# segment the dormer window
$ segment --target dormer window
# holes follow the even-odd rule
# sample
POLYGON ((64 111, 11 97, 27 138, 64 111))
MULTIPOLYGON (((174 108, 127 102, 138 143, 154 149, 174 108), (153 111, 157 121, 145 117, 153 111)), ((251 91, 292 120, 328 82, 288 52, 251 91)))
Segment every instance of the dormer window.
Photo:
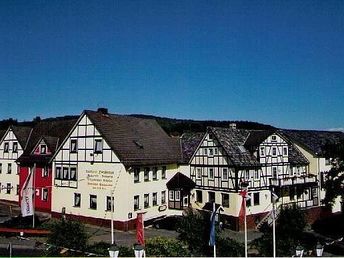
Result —
POLYGON ((18 149, 18 143, 17 142, 13 142, 13 148, 12 149, 13 153, 17 153, 18 149))
POLYGON ((40 146, 40 154, 46 154, 47 152, 47 146, 43 144, 40 146))
POLYGON ((76 153, 77 151, 77 140, 75 139, 71 139, 70 146, 70 152, 72 153, 76 153))
POLYGON ((95 147, 94 149, 95 153, 102 153, 103 148, 102 141, 101 139, 96 139, 95 142, 95 147))
POLYGON ((7 153, 8 153, 9 149, 9 144, 10 143, 6 142, 4 144, 4 152, 7 153))

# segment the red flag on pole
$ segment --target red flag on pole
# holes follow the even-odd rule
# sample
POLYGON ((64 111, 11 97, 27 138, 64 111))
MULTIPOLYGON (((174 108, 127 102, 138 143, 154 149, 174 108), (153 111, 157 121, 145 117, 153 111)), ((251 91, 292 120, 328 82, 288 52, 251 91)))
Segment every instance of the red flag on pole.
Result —
POLYGON ((244 219, 244 218, 246 214, 246 204, 247 190, 243 190, 239 193, 241 197, 242 195, 242 201, 241 208, 239 214, 239 219, 244 219))
POLYGON ((136 229, 136 233, 137 243, 141 245, 144 245, 144 228, 143 213, 139 213, 137 214, 136 229))

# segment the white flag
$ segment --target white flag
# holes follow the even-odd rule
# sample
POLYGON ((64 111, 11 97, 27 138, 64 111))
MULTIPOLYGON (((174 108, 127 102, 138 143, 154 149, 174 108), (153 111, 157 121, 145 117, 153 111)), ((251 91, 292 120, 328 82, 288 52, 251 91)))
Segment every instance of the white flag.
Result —
POLYGON ((21 203, 21 212, 23 217, 28 216, 32 216, 33 214, 33 174, 34 168, 31 168, 27 178, 21 190, 21 198, 22 196, 21 203))

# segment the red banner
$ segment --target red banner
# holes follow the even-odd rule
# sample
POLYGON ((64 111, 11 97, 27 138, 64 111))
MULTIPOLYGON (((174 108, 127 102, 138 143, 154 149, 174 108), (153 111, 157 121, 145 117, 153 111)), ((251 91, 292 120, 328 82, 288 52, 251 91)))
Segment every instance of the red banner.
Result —
POLYGON ((144 245, 144 228, 143 213, 139 213, 137 214, 136 229, 136 235, 137 243, 141 245, 144 245))
POLYGON ((241 208, 239 214, 239 219, 244 219, 244 218, 246 214, 246 204, 247 190, 243 190, 239 193, 242 197, 242 201, 241 208))

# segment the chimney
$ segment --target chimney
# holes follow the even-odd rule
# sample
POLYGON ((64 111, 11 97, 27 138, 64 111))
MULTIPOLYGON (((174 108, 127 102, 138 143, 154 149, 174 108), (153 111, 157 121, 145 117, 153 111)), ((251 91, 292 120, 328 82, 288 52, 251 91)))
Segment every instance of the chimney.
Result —
POLYGON ((230 123, 229 126, 230 129, 237 129, 237 127, 236 123, 230 123))
POLYGON ((103 115, 107 115, 108 113, 108 109, 106 108, 98 108, 97 112, 103 114, 103 115))

